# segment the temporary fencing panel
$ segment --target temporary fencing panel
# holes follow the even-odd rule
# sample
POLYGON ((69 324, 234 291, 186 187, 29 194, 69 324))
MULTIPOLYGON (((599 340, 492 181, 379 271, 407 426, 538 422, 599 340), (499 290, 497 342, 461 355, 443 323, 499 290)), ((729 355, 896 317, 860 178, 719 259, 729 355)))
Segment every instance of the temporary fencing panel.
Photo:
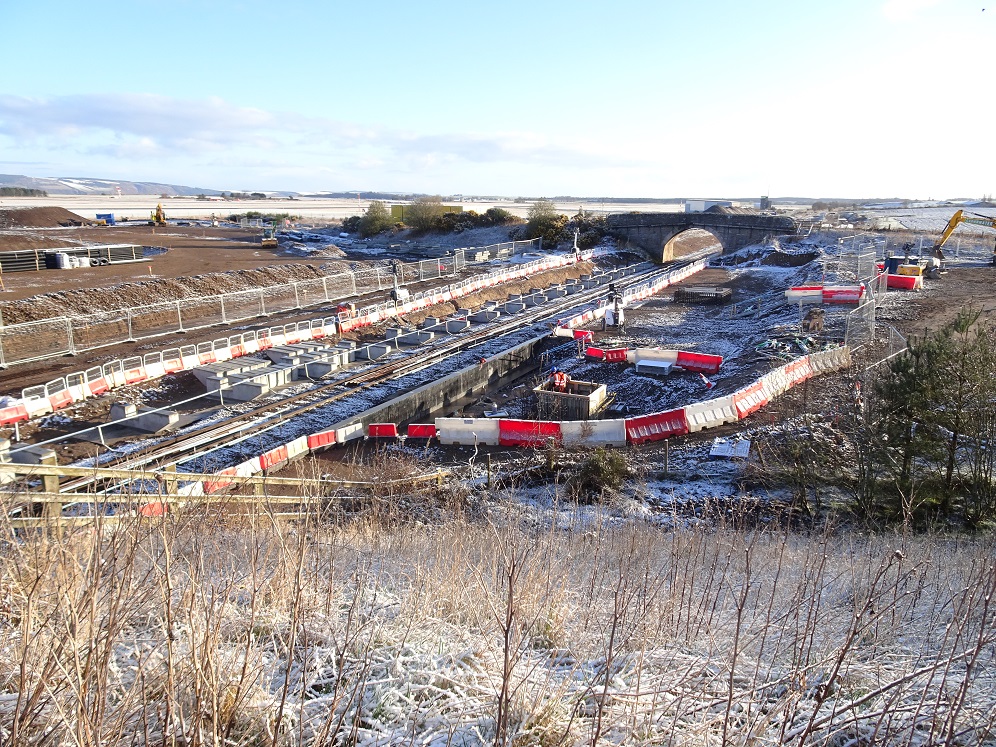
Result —
POLYGON ((445 444, 470 445, 481 444, 498 445, 500 437, 500 420, 494 419, 476 418, 472 419, 450 418, 436 418, 435 423, 440 443, 445 444))
POLYGON ((409 424, 407 428, 407 437, 410 439, 431 439, 437 436, 436 424, 409 424))
POLYGON ((559 442, 562 438, 560 422, 515 420, 509 420, 501 419, 499 427, 499 445, 507 446, 544 447, 551 438, 559 442))
POLYGON ((683 435, 688 433, 688 426, 683 408, 665 412, 625 419, 626 434, 629 441, 634 444, 641 444, 648 441, 662 440, 675 435, 683 435))
POLYGON ((705 428, 709 428, 736 421, 738 418, 732 395, 685 406, 684 410, 689 432, 697 432, 705 428))
POLYGON ((565 445, 574 446, 626 446, 626 431, 625 420, 621 419, 612 420, 564 421, 560 423, 562 439, 565 445))
POLYGON ((768 403, 768 399, 764 390, 764 386, 761 381, 757 381, 749 386, 733 394, 733 400, 736 410, 738 418, 744 418, 766 405, 768 403))
POLYGON ((677 354, 676 363, 677 366, 689 371, 714 374, 718 372, 723 359, 721 356, 715 355, 679 351, 677 354))
POLYGON ((336 443, 335 430, 329 430, 309 435, 307 444, 309 449, 314 450, 331 446, 336 443))

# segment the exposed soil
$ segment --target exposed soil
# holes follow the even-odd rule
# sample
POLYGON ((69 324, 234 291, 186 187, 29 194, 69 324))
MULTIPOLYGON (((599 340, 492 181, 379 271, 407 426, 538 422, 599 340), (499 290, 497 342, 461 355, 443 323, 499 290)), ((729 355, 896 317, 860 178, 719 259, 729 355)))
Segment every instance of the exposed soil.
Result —
POLYGON ((878 312, 877 320, 890 323, 905 334, 921 334, 926 330, 937 330, 953 320, 961 309, 970 306, 982 312, 981 320, 996 324, 996 267, 988 265, 977 267, 952 268, 938 280, 925 280, 925 289, 918 292, 888 291, 893 301, 878 312))
POLYGON ((15 208, 0 210, 0 229, 33 227, 38 228, 51 228, 63 226, 78 226, 89 225, 93 222, 64 208, 63 207, 47 207, 15 208))

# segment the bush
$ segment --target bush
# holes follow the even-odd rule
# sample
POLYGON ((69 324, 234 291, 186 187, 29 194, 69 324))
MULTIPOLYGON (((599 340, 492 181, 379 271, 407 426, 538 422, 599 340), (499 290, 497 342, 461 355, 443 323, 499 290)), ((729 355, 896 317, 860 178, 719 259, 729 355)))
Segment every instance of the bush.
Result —
POLYGON ((436 229, 440 224, 442 218, 445 214, 440 195, 429 197, 417 197, 410 205, 405 208, 405 224, 415 232, 426 232, 436 229))
POLYGON ((568 222, 567 217, 558 213, 552 201, 545 199, 540 199, 533 203, 529 210, 525 234, 526 239, 540 238, 552 248, 562 240, 562 234, 568 222))
POLYGON ((609 451, 603 448, 597 448, 579 466, 573 480, 574 486, 580 498, 600 496, 606 489, 616 489, 620 487, 629 473, 625 458, 622 454, 616 451, 609 451))
POLYGON ((382 201, 374 201, 370 203, 366 213, 359 221, 358 228, 359 232, 362 237, 369 237, 387 230, 393 227, 394 223, 390 212, 382 201))
POLYGON ((350 216, 342 220, 341 225, 341 229, 346 232, 353 233, 359 232, 363 217, 358 215, 350 216))

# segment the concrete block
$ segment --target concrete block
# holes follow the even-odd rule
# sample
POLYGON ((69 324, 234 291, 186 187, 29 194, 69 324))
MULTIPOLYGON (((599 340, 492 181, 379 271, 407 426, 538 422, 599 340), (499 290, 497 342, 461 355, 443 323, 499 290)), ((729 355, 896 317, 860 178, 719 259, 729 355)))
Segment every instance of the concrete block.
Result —
POLYGON ((174 425, 179 421, 179 413, 173 411, 163 410, 154 411, 150 408, 143 407, 139 409, 138 416, 127 422, 130 426, 146 432, 155 433, 174 425))
POLYGON ((358 360, 378 360, 388 355, 392 351, 393 347, 390 343, 376 343, 357 349, 356 356, 358 360))
POLYGON ((264 395, 270 391, 270 386, 265 382, 245 381, 237 384, 229 391, 225 393, 226 398, 236 401, 249 401, 264 395))
POLYGON ((547 298, 544 294, 535 294, 528 296, 524 297, 522 302, 526 304, 527 307, 530 307, 540 305, 546 302, 547 298))
POLYGON ((486 323, 494 321, 498 319, 500 315, 500 312, 496 310, 481 310, 467 317, 469 321, 475 323, 486 323))
POLYGON ((397 328, 392 328, 390 327, 385 330, 385 336, 387 340, 393 340, 404 334, 404 330, 397 328))
POLYGON ((425 344, 433 340, 436 332, 425 330, 420 331, 414 331, 395 338, 393 342, 397 345, 415 346, 425 344))
POLYGON ((545 291, 546 298, 551 299, 556 299, 561 298, 567 295, 567 291, 560 287, 551 287, 545 291))
POLYGON ((470 326, 470 322, 465 319, 450 319, 445 322, 445 332, 448 334, 457 334, 466 331, 470 326))
POLYGON ((10 452, 10 462, 17 464, 57 464, 57 453, 53 450, 42 446, 32 445, 20 446, 10 452))
POLYGON ((578 292, 583 289, 583 285, 580 283, 569 283, 564 285, 564 289, 567 295, 570 295, 578 292))
POLYGON ((503 311, 507 314, 514 314, 519 313, 525 310, 526 304, 519 302, 510 302, 505 304, 504 303, 503 311))
POLYGON ((109 418, 109 422, 132 417, 137 414, 137 408, 136 404, 117 402, 111 403, 109 418))
POLYGON ((421 329, 429 329, 440 325, 440 319, 435 317, 426 317, 421 324, 421 329))

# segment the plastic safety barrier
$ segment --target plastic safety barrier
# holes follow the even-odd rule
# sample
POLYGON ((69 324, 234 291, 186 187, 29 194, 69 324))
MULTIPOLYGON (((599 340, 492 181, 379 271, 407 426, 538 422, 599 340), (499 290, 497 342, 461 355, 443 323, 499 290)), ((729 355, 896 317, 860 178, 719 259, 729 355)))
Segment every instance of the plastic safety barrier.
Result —
POLYGON ((676 359, 676 365, 686 370, 696 372, 714 374, 718 372, 723 360, 722 356, 681 351, 678 351, 676 359))
POLYGON ((262 470, 267 470, 282 464, 288 460, 288 450, 287 445, 282 445, 259 456, 262 470))
POLYGON ((822 292, 822 297, 823 303, 857 303, 861 300, 866 287, 862 284, 854 286, 824 286, 822 292))
POLYGON ((782 369, 782 366, 761 377, 760 381, 762 385, 765 395, 769 401, 779 396, 789 389, 792 384, 782 369))
POLYGON ((604 351, 605 356, 604 357, 605 362, 627 362, 627 353, 629 352, 627 348, 620 348, 618 349, 608 349, 604 351))
POLYGON ((290 461, 308 452, 307 436, 300 436, 286 444, 287 452, 287 457, 290 461))
POLYGON ((168 509, 168 505, 160 501, 149 502, 138 506, 137 511, 138 515, 145 518, 153 518, 162 517, 166 515, 168 509))
POLYGON ((654 361, 664 363, 676 364, 681 353, 675 350, 668 350, 656 348, 638 348, 630 351, 628 361, 635 364, 644 361, 654 361))
POLYGON ((593 359, 600 360, 604 360, 605 356, 605 352, 603 349, 591 346, 588 346, 585 351, 585 356, 593 359))
POLYGON ((507 446, 544 447, 552 439, 558 442, 562 440, 561 424, 557 422, 543 421, 507 420, 503 419, 499 421, 499 445, 507 446))
POLYGON ((407 428, 407 437, 410 439, 431 439, 436 437, 437 431, 435 424, 409 424, 407 428))
POLYGON ((216 473, 218 479, 210 480, 205 480, 203 484, 203 490, 205 494, 212 494, 223 490, 234 484, 234 480, 225 480, 224 477, 229 476, 236 477, 237 471, 235 467, 231 467, 222 470, 216 473))
POLYGON ((483 444, 498 445, 500 437, 500 421, 496 419, 475 418, 471 419, 451 418, 436 418, 435 423, 440 443, 444 444, 467 445, 483 444))
POLYGON ((612 420, 568 421, 560 422, 561 434, 564 445, 571 446, 626 446, 626 421, 622 419, 614 419, 612 420))
POLYGON ((697 432, 705 428, 711 428, 727 423, 737 422, 738 418, 732 395, 717 398, 685 406, 684 410, 689 432, 697 432))
POLYGON ((336 443, 335 430, 324 431, 307 436, 308 441, 307 444, 309 449, 313 450, 334 445, 336 443))
POLYGON ((259 457, 255 456, 235 466, 235 475, 242 477, 246 477, 254 475, 260 472, 262 469, 259 457))
POLYGON ((399 435, 397 425, 393 423, 373 423, 368 425, 368 437, 372 438, 397 439, 399 435))
POLYGON ((148 377, 144 367, 139 367, 123 371, 124 383, 128 385, 145 381, 148 377))
POLYGON ((791 385, 795 385, 813 377, 813 370, 810 364, 810 359, 808 355, 804 357, 786 364, 782 367, 785 374, 790 381, 791 385))
POLYGON ((768 398, 764 390, 764 386, 761 381, 757 381, 749 386, 744 388, 733 394, 733 402, 739 419, 746 417, 764 406, 768 403, 768 398))
POLYGON ((684 408, 626 419, 625 423, 627 438, 632 444, 640 444, 650 441, 662 440, 675 435, 683 435, 689 432, 685 415, 684 408))
POLYGON ((63 390, 48 397, 49 403, 53 411, 61 409, 73 404, 73 398, 71 394, 68 390, 63 390))
POLYGON ((29 419, 27 408, 22 404, 0 409, 0 425, 8 425, 17 422, 25 421, 29 419))

